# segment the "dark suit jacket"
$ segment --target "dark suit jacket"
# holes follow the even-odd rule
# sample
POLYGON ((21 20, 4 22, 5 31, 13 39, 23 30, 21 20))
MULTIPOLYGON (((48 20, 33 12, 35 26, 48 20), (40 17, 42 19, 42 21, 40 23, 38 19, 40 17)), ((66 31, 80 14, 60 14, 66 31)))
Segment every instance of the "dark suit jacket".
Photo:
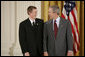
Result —
POLYGON ((31 56, 41 55, 43 51, 42 52, 43 48, 42 46, 44 45, 42 45, 43 43, 42 44, 43 40, 43 20, 41 20, 37 18, 35 19, 35 23, 36 22, 34 26, 32 26, 30 21, 29 18, 24 21, 20 23, 19 30, 19 40, 22 51, 23 55, 25 52, 29 52, 31 56))
POLYGON ((44 34, 43 43, 44 51, 47 51, 49 56, 64 56, 68 53, 66 52, 70 50, 73 51, 73 40, 72 33, 71 24, 69 20, 66 20, 60 17, 60 21, 58 30, 57 34, 56 39, 55 39, 53 27, 53 20, 50 20, 45 23, 44 28, 44 34))

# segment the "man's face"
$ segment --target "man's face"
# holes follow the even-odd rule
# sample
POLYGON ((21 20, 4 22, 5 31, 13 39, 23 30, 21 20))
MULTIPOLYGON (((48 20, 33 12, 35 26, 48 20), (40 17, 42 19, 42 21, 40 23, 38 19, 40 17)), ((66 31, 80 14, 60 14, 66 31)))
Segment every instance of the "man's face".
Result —
POLYGON ((32 12, 29 12, 29 16, 34 19, 36 18, 37 14, 37 9, 33 9, 32 12))
POLYGON ((48 14, 51 20, 52 18, 53 20, 54 16, 53 9, 51 8, 49 8, 48 14))

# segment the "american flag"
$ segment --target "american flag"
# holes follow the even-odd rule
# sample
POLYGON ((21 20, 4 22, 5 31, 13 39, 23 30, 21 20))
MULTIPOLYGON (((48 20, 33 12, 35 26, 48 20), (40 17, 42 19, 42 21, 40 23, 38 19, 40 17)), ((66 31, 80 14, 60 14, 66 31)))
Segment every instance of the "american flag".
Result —
POLYGON ((77 14, 77 10, 76 6, 75 1, 66 1, 65 0, 64 5, 62 13, 62 17, 65 19, 68 19, 71 23, 72 31, 72 35, 74 40, 73 49, 74 54, 75 56, 77 52, 79 52, 80 41, 78 27, 78 21, 77 14))

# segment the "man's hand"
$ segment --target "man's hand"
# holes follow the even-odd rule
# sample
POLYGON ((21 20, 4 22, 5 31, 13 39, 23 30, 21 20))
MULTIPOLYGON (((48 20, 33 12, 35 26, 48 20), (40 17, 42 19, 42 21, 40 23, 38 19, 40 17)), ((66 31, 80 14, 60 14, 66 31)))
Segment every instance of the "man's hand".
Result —
POLYGON ((67 56, 73 56, 73 52, 71 51, 69 52, 68 50, 67 56))
POLYGON ((46 52, 44 52, 44 56, 48 56, 48 53, 46 52))
POLYGON ((27 52, 26 51, 25 56, 30 56, 29 52, 27 52))

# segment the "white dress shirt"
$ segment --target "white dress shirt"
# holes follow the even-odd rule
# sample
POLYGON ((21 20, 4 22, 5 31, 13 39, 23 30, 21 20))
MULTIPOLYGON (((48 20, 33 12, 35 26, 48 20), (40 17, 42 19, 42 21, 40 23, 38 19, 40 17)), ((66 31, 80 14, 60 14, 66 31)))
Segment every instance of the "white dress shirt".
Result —
MULTIPOLYGON (((58 18, 56 20, 57 27, 59 28, 60 19, 59 15, 58 18)), ((54 22, 55 20, 53 18, 53 31, 54 29, 54 22)))
POLYGON ((33 26, 33 21, 35 23, 35 19, 33 20, 30 18, 29 19, 30 21, 33 26))

